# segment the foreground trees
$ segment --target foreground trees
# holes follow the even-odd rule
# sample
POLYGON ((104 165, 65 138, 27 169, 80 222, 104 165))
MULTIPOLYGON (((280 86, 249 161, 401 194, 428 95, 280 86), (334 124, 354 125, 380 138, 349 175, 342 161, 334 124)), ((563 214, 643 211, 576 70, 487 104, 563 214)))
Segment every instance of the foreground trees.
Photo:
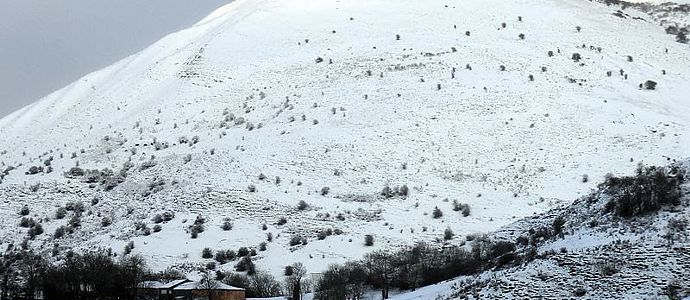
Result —
POLYGON ((32 299, 42 291, 44 299, 95 299, 111 297, 117 297, 123 299, 134 299, 136 295, 136 285, 143 280, 148 271, 144 259, 139 256, 127 255, 116 261, 110 253, 105 251, 80 254, 69 252, 61 262, 49 263, 43 257, 28 251, 14 251, 0 257, 0 299, 4 300, 15 299, 32 299))

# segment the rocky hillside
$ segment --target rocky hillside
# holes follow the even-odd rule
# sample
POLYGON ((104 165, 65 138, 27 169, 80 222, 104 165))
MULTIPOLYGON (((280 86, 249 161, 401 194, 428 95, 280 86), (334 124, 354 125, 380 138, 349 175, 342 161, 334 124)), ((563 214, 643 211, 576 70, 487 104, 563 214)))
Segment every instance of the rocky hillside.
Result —
MULTIPOLYGON (((581 298, 586 299, 684 299, 690 296, 690 283, 687 279, 687 271, 690 266, 690 235, 688 229, 690 218, 690 186, 687 181, 689 161, 664 168, 642 168, 633 176, 609 177, 595 192, 568 205, 534 217, 526 218, 488 235, 485 239, 509 241, 517 246, 510 256, 516 258, 500 266, 489 266, 488 270, 472 276, 462 276, 453 280, 424 288, 416 292, 399 295, 397 299, 462 299, 522 299, 540 297, 551 299, 581 298)), ((477 242, 469 241, 461 243, 468 247, 477 242)))

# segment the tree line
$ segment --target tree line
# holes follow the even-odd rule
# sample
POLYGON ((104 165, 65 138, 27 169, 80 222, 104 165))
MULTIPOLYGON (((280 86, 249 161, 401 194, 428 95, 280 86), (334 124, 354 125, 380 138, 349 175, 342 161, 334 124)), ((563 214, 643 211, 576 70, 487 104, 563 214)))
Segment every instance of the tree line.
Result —
POLYGON ((103 299, 108 298, 135 299, 137 291, 137 284, 148 277, 155 276, 147 269, 145 260, 139 255, 126 255, 116 258, 111 251, 96 251, 83 253, 67 252, 62 260, 55 262, 50 262, 43 256, 28 250, 13 250, 0 256, 0 300, 33 299, 42 296, 44 300, 59 299, 103 299))
POLYGON ((383 300, 389 298, 390 289, 413 290, 419 287, 426 286, 463 275, 475 274, 483 270, 517 264, 534 259, 536 255, 536 250, 528 251, 516 251, 515 243, 508 241, 491 241, 481 237, 466 246, 451 246, 439 247, 421 243, 396 251, 377 251, 367 254, 362 260, 332 265, 323 273, 316 286, 315 299, 331 300, 350 299, 361 299, 365 291, 371 289, 380 289, 383 300))

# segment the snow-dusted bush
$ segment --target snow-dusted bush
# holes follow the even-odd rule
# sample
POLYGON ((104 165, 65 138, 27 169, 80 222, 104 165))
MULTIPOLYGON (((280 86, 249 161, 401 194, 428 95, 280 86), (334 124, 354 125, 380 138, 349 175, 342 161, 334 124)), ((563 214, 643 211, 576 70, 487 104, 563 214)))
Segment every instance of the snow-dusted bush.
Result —
POLYGON ((441 218, 443 216, 443 212, 436 206, 433 211, 432 214, 433 218, 436 219, 441 218))
POLYGON ((81 226, 81 220, 80 215, 75 214, 68 222, 68 225, 72 228, 76 228, 81 226))
POLYGON ((23 217, 20 221, 19 224, 20 228, 21 227, 27 228, 35 226, 36 223, 34 219, 32 218, 23 217))
POLYGON ((152 219, 152 221, 156 224, 162 223, 163 222, 167 222, 173 219, 174 218, 174 214, 175 213, 166 211, 167 212, 165 212, 161 214, 156 214, 152 219))
POLYGON ((55 231, 53 235, 53 238, 56 239, 62 238, 67 232, 68 234, 68 229, 67 227, 63 225, 64 226, 59 226, 55 231))
POLYGON ((365 239, 364 244, 366 246, 373 246, 374 244, 374 236, 370 234, 366 234, 368 235, 365 235, 365 239))
POLYGON ((324 196, 328 195, 330 191, 330 188, 326 186, 322 187, 322 188, 320 192, 321 195, 324 196))
POLYGON ((243 257, 249 255, 249 249, 246 247, 240 247, 237 252, 237 256, 239 257, 243 257))
POLYGON ((676 35, 676 40, 677 42, 687 44, 690 40, 687 36, 686 33, 682 32, 678 32, 676 35))
POLYGON ((256 272, 256 268, 250 256, 243 256, 237 264, 236 263, 235 270, 238 272, 244 272, 246 271, 248 275, 254 275, 256 272))
POLYGON ((558 216, 553 220, 552 225, 553 234, 555 235, 559 235, 563 232, 563 228, 566 222, 564 218, 562 216, 558 216))
POLYGON ((198 234, 203 232, 205 229, 204 224, 206 220, 201 215, 197 216, 194 222, 190 227, 189 225, 189 230, 192 238, 197 238, 198 234))
POLYGON ((209 248, 207 247, 202 250, 202 258, 207 259, 213 258, 213 251, 209 248))
POLYGON ((30 211, 29 207, 26 205, 25 205, 20 209, 19 213, 22 217, 23 216, 29 215, 30 211))
POLYGON ((34 175, 40 173, 42 173, 44 170, 45 169, 41 166, 31 166, 28 171, 24 173, 27 175, 34 175))
POLYGON ((124 248, 124 253, 125 255, 130 254, 135 247, 133 241, 129 241, 127 245, 124 248))
POLYGON ((470 206, 467 204, 465 204, 462 210, 462 213, 464 217, 468 217, 470 214, 470 206))
POLYGON ((454 235, 454 234, 450 227, 447 227, 444 232, 444 240, 449 240, 453 239, 454 235))
POLYGON ((457 212, 461 211, 464 217, 465 216, 466 217, 470 215, 470 208, 468 204, 462 204, 457 201, 458 200, 453 200, 453 210, 457 212))
POLYGON ((578 53, 573 53, 571 57, 572 60, 576 62, 579 62, 582 58, 580 54, 578 53))
POLYGON ((73 167, 65 173, 64 176, 68 178, 77 178, 85 175, 84 170, 78 167, 73 167))
POLYGON ((155 167, 157 164, 158 163, 154 160, 149 160, 144 162, 140 165, 139 170, 142 171, 155 167))
POLYGON ((299 235, 294 235, 290 238, 289 243, 290 246, 295 246, 301 244, 303 239, 303 237, 299 235))
POLYGON ((222 223, 221 227, 224 231, 228 231, 232 229, 233 228, 233 224, 229 218, 225 218, 222 223))
POLYGON ((60 207, 56 210, 55 214, 55 218, 58 219, 62 219, 66 216, 67 212, 67 211, 64 207, 60 207))

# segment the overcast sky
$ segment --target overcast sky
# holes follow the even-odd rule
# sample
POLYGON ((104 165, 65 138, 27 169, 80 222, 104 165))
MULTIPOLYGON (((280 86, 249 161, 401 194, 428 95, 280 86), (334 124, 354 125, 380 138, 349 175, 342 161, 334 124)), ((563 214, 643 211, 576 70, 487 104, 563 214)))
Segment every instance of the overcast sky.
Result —
POLYGON ((0 0, 0 118, 61 88, 87 74, 107 66, 142 49, 168 34, 188 27, 231 0, 0 0))

